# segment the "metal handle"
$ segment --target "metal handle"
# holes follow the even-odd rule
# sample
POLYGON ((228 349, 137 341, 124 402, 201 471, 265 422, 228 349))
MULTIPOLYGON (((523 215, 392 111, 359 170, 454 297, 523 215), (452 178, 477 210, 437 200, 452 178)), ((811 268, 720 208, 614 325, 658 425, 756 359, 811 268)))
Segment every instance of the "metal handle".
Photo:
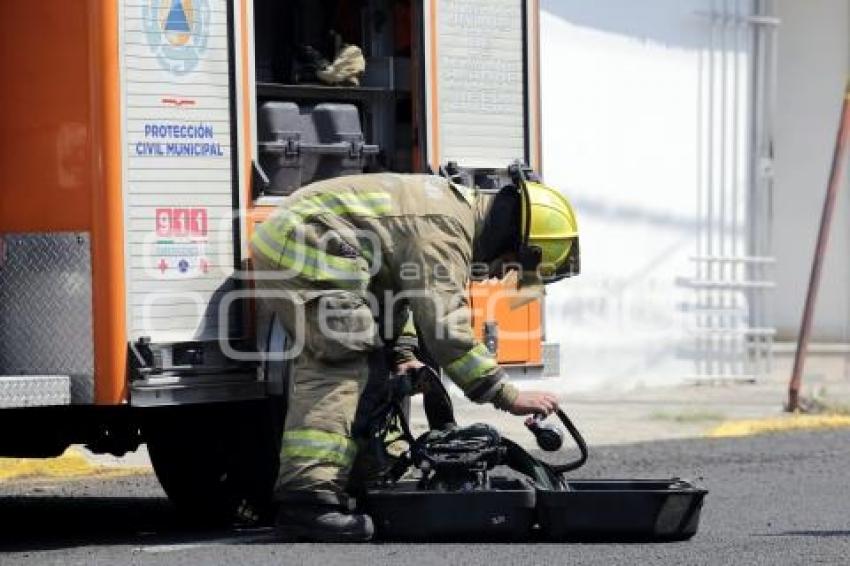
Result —
POLYGON ((379 146, 357 142, 344 141, 324 144, 320 143, 302 142, 298 140, 288 140, 284 141, 262 142, 258 144, 264 151, 271 153, 281 153, 290 157, 295 157, 301 154, 316 153, 324 155, 348 155, 353 158, 358 158, 363 155, 377 155, 380 151, 379 146))
POLYGON ((561 474, 575 470, 581 467, 587 462, 588 456, 588 447, 582 435, 566 414, 559 408, 556 413, 574 441, 580 452, 580 457, 574 461, 559 465, 552 465, 549 467, 557 473, 561 474))

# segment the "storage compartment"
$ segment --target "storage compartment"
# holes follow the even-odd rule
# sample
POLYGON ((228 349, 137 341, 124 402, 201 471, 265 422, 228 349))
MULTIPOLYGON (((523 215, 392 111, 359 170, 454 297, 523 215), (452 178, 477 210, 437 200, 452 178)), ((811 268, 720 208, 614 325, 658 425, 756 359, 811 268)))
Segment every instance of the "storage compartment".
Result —
POLYGON ((365 143, 358 111, 354 105, 326 103, 300 106, 292 102, 266 102, 260 109, 258 134, 260 150, 260 163, 270 182, 264 192, 276 196, 289 194, 304 184, 340 176, 362 173, 369 159, 378 153, 378 146, 365 143))
POLYGON ((413 172, 424 162, 414 118, 423 93, 414 91, 415 76, 422 68, 412 64, 415 20, 412 2, 403 0, 253 0, 257 110, 257 159, 261 175, 256 175, 255 197, 285 195, 311 182, 343 175, 380 171, 413 172))
POLYGON ((670 541, 687 540, 697 532, 703 500, 707 492, 683 480, 573 480, 568 482, 570 491, 557 491, 537 490, 538 519, 545 538, 558 541, 579 540, 601 540, 608 541, 631 540, 670 541))
MULTIPOLYGON (((382 422, 399 422, 403 439, 410 445, 404 460, 384 477, 390 487, 370 490, 360 499, 362 509, 374 519, 378 539, 412 541, 455 540, 469 542, 485 540, 512 541, 546 539, 553 541, 589 540, 666 542, 689 539, 697 532, 703 500, 708 492, 678 478, 662 480, 568 480, 563 476, 583 466, 588 456, 587 445, 580 432, 565 413, 559 409, 557 415, 579 449, 581 457, 558 464, 545 464, 491 427, 481 424, 466 427, 435 430, 414 439, 398 401, 414 388, 409 384, 390 395, 387 408, 379 411, 382 422), (491 477, 489 472, 503 465, 520 474, 520 478, 491 477), (414 469, 421 473, 419 480, 393 481, 414 469)), ((390 428, 377 430, 382 447, 390 428)), ((442 421, 454 421, 453 416, 442 421)))
POLYGON ((518 308, 512 308, 513 287, 501 281, 490 280, 485 282, 473 282, 470 286, 470 299, 473 321, 473 329, 477 338, 485 344, 495 346, 496 359, 500 364, 513 365, 542 366, 542 339, 543 335, 541 302, 537 300, 518 308))
POLYGON ((416 481, 403 481, 390 488, 370 491, 364 502, 365 509, 374 520, 378 538, 382 540, 422 541, 445 540, 473 541, 490 540, 506 541, 527 539, 530 535, 535 521, 535 492, 525 481, 515 479, 491 478, 491 489, 464 491, 444 491, 418 490, 416 481))

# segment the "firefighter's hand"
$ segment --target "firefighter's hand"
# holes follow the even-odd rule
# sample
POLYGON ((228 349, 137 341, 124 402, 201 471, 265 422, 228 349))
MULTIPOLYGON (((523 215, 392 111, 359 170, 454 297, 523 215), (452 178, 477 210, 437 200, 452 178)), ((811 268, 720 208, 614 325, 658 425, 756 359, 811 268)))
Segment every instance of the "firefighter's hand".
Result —
POLYGON ((510 413, 517 416, 540 414, 549 415, 558 409, 558 398, 553 394, 548 392, 536 391, 525 391, 520 393, 509 410, 510 413))
POLYGON ((425 365, 420 360, 414 359, 397 365, 395 371, 395 375, 402 375, 408 372, 417 370, 425 365))

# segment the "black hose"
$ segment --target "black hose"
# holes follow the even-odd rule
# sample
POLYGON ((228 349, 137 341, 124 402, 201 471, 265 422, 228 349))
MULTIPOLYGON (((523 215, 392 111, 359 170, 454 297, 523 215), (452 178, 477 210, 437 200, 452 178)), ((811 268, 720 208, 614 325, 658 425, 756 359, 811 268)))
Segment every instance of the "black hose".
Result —
POLYGON ((550 465, 551 469, 560 474, 573 471, 583 466, 587 462, 588 456, 588 447, 582 435, 566 414, 560 408, 555 412, 567 430, 577 446, 580 452, 580 457, 574 461, 559 465, 550 465))

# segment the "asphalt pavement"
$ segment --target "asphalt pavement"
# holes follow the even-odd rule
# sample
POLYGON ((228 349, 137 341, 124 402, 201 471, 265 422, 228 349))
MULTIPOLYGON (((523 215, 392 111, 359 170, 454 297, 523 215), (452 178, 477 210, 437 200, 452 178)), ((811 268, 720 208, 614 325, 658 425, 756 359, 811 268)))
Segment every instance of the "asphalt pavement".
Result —
POLYGON ((705 501, 700 532, 689 542, 665 544, 434 544, 296 545, 275 543, 267 530, 231 531, 194 530, 182 524, 150 474, 105 479, 13 481, 0 484, 0 564, 219 564, 223 563, 307 565, 354 564, 564 564, 847 564, 850 553, 850 490, 846 486, 850 464, 850 430, 787 433, 732 439, 679 440, 594 448, 588 466, 581 470, 580 477, 682 477, 692 479, 711 490, 705 501))

